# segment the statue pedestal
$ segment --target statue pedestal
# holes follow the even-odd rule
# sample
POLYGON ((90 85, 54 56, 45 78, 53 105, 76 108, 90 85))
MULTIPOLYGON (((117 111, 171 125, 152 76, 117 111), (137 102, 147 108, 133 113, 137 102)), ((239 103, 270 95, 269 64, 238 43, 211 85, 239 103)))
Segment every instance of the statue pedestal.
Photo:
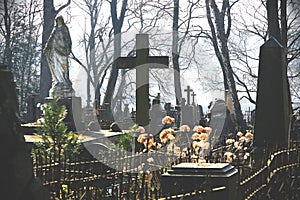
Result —
MULTIPOLYGON (((64 122, 68 128, 68 130, 75 132, 84 130, 84 126, 82 113, 83 113, 81 105, 81 98, 79 97, 72 96, 68 97, 60 97, 58 100, 58 104, 66 106, 67 111, 67 115, 65 119, 64 118, 64 122)), ((45 102, 47 102, 47 100, 54 99, 51 97, 49 97, 45 99, 45 102)))

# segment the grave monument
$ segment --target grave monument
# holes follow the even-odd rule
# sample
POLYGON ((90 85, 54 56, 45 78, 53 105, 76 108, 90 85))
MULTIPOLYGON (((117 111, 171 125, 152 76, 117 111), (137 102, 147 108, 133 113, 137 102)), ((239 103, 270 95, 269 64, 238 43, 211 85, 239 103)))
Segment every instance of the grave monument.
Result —
POLYGON ((19 200, 46 200, 50 199, 42 185, 41 182, 34 178, 33 173, 33 167, 29 149, 22 134, 19 118, 19 108, 16 90, 16 86, 12 74, 4 64, 0 64, 0 90, 1 94, 0 99, 0 133, 1 137, 0 144, 0 161, 1 159, 0 181, 1 185, 0 190, 0 199, 19 200))
POLYGON ((180 163, 172 166, 172 168, 162 175, 161 183, 162 189, 162 194, 166 197, 174 196, 179 194, 178 199, 188 199, 192 200, 197 199, 202 199, 202 198, 212 200, 218 199, 235 200, 239 199, 237 187, 238 175, 238 170, 231 165, 227 163, 180 163), (201 198, 200 198, 199 194, 201 194, 201 198))
POLYGON ((288 87, 287 70, 283 62, 284 62, 283 53, 284 49, 280 43, 275 38, 271 37, 266 43, 261 46, 260 51, 258 78, 258 87, 256 103, 254 133, 254 146, 263 148, 267 147, 272 148, 287 146, 288 142, 289 120, 289 111, 290 107, 288 97, 288 87))
POLYGON ((169 60, 168 56, 149 56, 149 36, 146 34, 136 34, 136 57, 119 57, 116 61, 117 65, 119 69, 125 69, 129 68, 132 69, 136 68, 136 124, 143 126, 146 128, 149 124, 150 120, 149 115, 149 68, 168 68, 169 60))
POLYGON ((64 121, 69 129, 70 130, 75 131, 78 129, 83 129, 82 117, 81 115, 82 111, 81 104, 81 98, 75 96, 74 91, 72 87, 72 83, 69 78, 69 62, 68 58, 71 52, 72 43, 70 35, 68 28, 65 24, 62 16, 56 17, 56 25, 53 30, 48 40, 44 49, 45 53, 51 73, 52 77, 52 87, 49 92, 49 97, 45 99, 45 103, 48 99, 59 98, 58 103, 61 105, 65 105, 67 110, 67 115, 64 121))

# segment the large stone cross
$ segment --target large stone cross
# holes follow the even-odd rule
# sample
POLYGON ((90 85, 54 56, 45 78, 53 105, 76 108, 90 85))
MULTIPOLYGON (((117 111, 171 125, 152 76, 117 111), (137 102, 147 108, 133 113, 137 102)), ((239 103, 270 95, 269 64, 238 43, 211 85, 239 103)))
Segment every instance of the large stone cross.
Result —
POLYGON ((168 68, 169 60, 168 56, 149 56, 149 38, 148 34, 136 34, 136 57, 119 57, 116 61, 117 67, 120 69, 124 69, 129 68, 131 69, 136 68, 136 123, 141 126, 147 126, 149 123, 149 68, 168 68))
POLYGON ((193 92, 193 90, 189 87, 191 86, 187 86, 187 89, 184 89, 185 92, 187 92, 187 104, 190 105, 190 100, 191 92, 193 92))

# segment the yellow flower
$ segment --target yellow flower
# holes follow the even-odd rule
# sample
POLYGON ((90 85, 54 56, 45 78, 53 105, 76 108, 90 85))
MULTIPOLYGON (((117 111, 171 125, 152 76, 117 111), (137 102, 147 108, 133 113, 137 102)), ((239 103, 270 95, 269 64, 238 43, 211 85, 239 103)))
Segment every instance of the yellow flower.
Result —
POLYGON ((200 137, 200 140, 206 140, 208 137, 209 136, 205 133, 201 133, 199 137, 200 137))
POLYGON ((203 132, 209 135, 210 135, 211 131, 212 133, 212 128, 210 127, 204 127, 204 128, 203 132))
POLYGON ((189 132, 190 131, 190 127, 187 125, 183 125, 180 127, 180 131, 183 132, 189 132))
POLYGON ((243 133, 239 131, 236 135, 239 137, 242 137, 243 135, 243 133))
POLYGON ((194 150, 197 152, 198 152, 201 146, 201 143, 197 141, 193 141, 192 145, 194 150))
POLYGON ((195 126, 193 130, 195 132, 199 133, 203 132, 204 128, 203 127, 199 125, 200 126, 195 126))
POLYGON ((175 119, 169 116, 167 116, 162 119, 162 124, 173 124, 175 121, 175 119))
POLYGON ((160 133, 159 137, 162 143, 166 143, 168 140, 172 140, 176 138, 172 135, 176 132, 171 128, 167 128, 169 129, 165 129, 160 133))
POLYGON ((192 136, 192 139, 195 140, 200 140, 200 134, 196 133, 195 132, 192 136))
POLYGON ((236 155, 230 152, 225 152, 224 156, 226 157, 226 162, 231 163, 236 157, 236 155))
POLYGON ((240 137, 239 140, 240 142, 244 142, 247 138, 244 136, 240 137))
POLYGON ((171 134, 167 134, 167 138, 170 140, 174 140, 176 138, 171 134))
POLYGON ((249 139, 253 139, 253 134, 249 132, 248 131, 245 135, 246 138, 249 139))
POLYGON ((227 139, 226 142, 227 145, 232 144, 236 141, 233 139, 227 139))
POLYGON ((137 132, 142 134, 146 132, 145 131, 144 127, 140 126, 136 129, 136 133, 137 132))

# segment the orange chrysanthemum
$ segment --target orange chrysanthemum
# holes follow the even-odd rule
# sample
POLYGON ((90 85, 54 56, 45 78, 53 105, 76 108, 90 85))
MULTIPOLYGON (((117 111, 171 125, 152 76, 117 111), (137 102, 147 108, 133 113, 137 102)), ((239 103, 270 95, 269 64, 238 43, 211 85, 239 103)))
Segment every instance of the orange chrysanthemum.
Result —
POLYGON ((137 134, 138 133, 142 133, 141 134, 145 133, 145 131, 144 127, 140 126, 136 129, 137 134))
POLYGON ((173 124, 175 121, 175 119, 169 116, 167 116, 162 119, 162 124, 173 124))
POLYGON ((193 130, 195 132, 199 133, 203 132, 204 128, 203 127, 199 125, 200 126, 195 126, 193 130))

